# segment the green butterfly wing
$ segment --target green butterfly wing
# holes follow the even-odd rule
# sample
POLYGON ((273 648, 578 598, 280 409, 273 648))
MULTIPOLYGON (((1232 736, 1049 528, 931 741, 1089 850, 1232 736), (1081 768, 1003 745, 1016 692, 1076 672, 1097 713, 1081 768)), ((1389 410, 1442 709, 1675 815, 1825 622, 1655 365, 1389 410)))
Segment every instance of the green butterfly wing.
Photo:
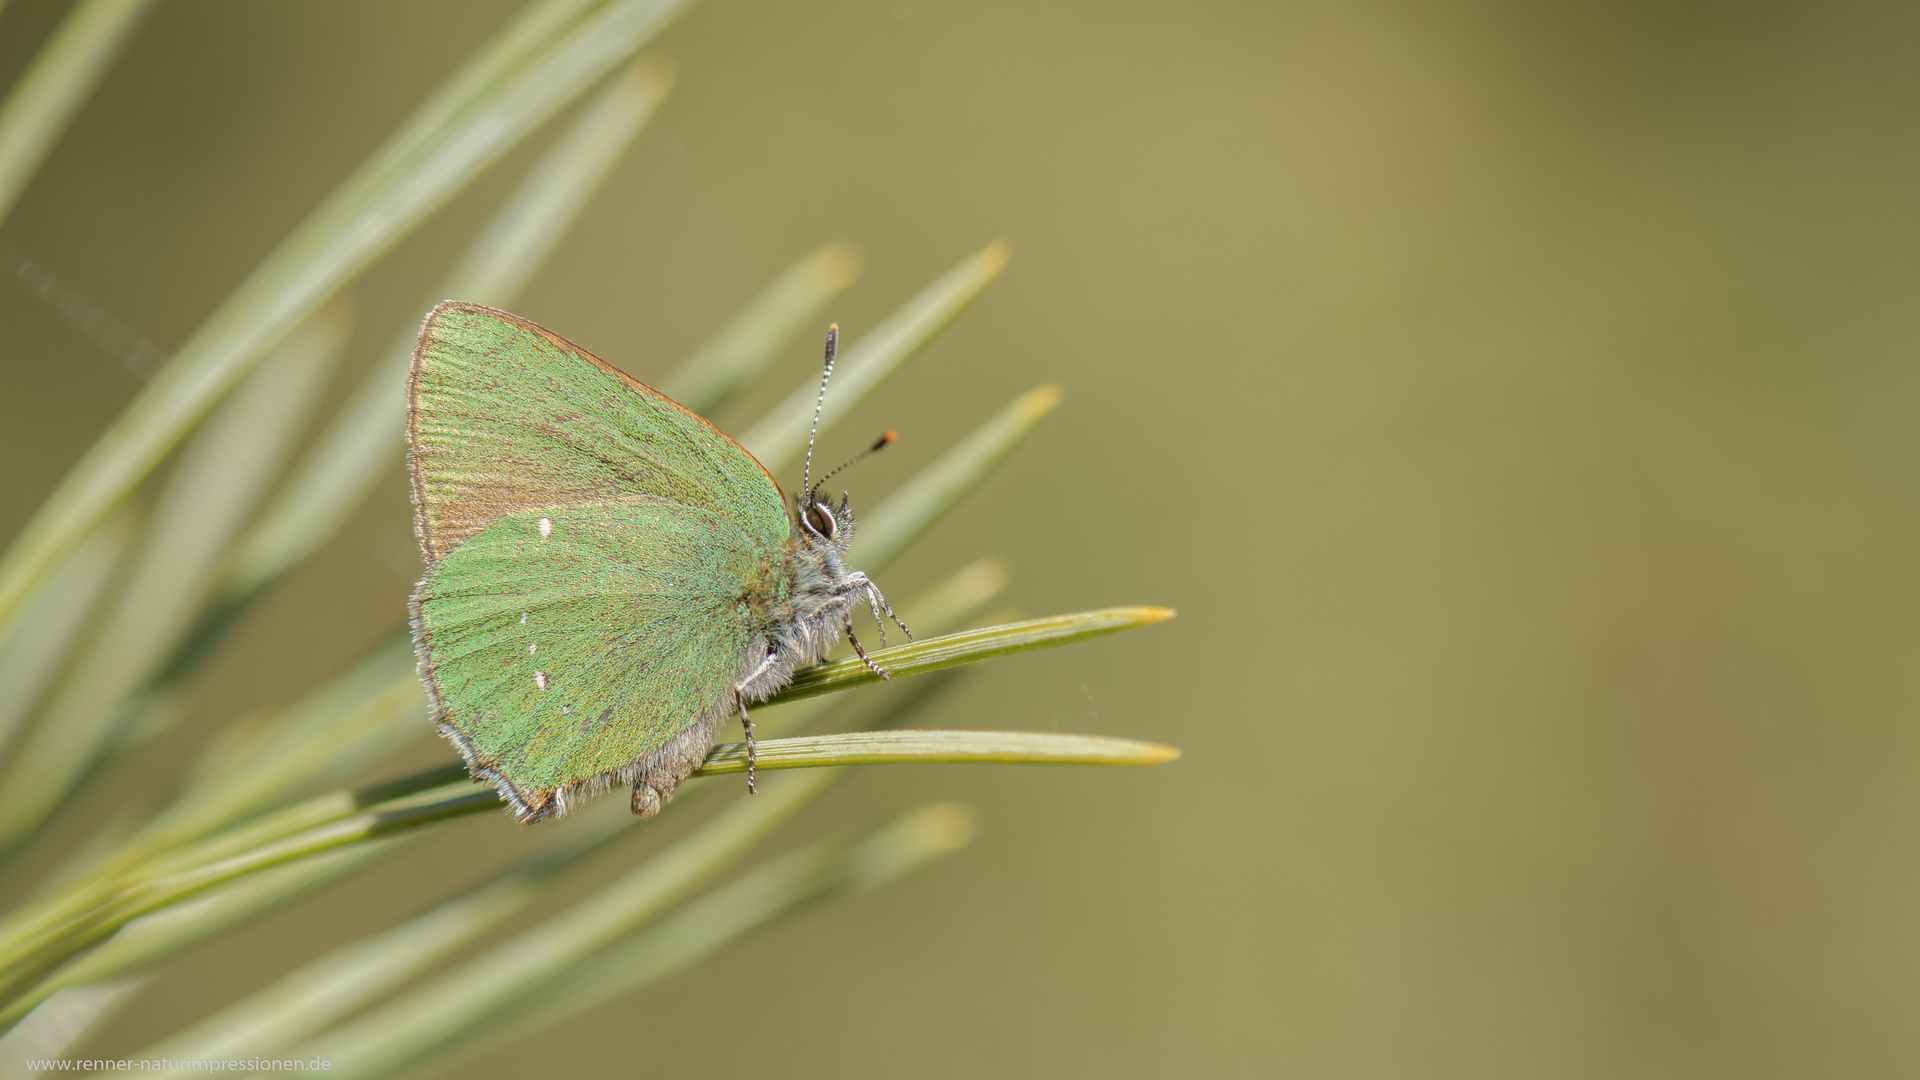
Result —
POLYGON ((460 747, 474 773, 496 783, 524 821, 564 812, 576 796, 666 770, 666 793, 703 755, 775 607, 785 599, 784 553, 792 532, 778 488, 752 457, 700 418, 533 323, 474 305, 442 304, 428 319, 415 352, 409 430, 417 526, 430 566, 412 601, 415 635, 437 725, 460 747))
POLYGON ((714 511, 638 496, 509 515, 464 542, 430 571, 415 599, 424 666, 449 727, 476 771, 499 784, 524 819, 565 810, 574 793, 635 779, 628 771, 722 706, 759 631, 764 603, 782 598, 778 554, 714 511))
POLYGON ((777 485, 759 462, 710 423, 548 330, 519 317, 475 304, 444 302, 428 315, 416 345, 409 385, 409 463, 414 486, 417 531, 427 562, 434 562, 495 520, 520 510, 644 494, 728 516, 768 542, 784 542, 788 534, 785 505, 777 485))

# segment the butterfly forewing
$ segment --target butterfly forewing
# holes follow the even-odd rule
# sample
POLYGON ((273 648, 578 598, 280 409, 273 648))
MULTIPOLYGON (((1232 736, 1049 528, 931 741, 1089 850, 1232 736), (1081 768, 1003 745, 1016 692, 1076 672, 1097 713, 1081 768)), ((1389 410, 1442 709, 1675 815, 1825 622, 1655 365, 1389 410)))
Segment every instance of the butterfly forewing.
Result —
POLYGON ((477 305, 447 301, 430 312, 416 346, 409 389, 409 456, 415 488, 416 529, 429 564, 500 517, 522 510, 645 494, 720 513, 771 544, 787 537, 786 512, 777 485, 751 456, 703 419, 558 336, 524 319, 477 305))

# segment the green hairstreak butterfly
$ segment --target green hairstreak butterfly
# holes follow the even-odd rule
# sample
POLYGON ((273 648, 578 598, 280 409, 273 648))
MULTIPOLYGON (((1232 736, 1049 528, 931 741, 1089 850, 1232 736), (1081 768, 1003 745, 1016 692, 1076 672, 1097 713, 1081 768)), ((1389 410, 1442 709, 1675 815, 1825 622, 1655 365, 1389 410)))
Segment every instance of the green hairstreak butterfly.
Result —
MULTIPOLYGON (((850 626, 856 604, 893 617, 876 585, 844 561, 856 524, 845 498, 835 507, 808 484, 789 502, 761 463, 712 424, 548 330, 505 312, 450 300, 428 314, 412 356, 407 437, 417 533, 428 568, 410 603, 419 667, 437 728, 459 749, 474 777, 493 783, 523 823, 560 815, 614 785, 631 785, 634 813, 655 814, 704 758, 724 721, 737 712, 752 748, 748 707, 788 684, 796 667, 821 660, 850 626)), ((837 330, 829 330, 821 394, 832 369, 837 330)))

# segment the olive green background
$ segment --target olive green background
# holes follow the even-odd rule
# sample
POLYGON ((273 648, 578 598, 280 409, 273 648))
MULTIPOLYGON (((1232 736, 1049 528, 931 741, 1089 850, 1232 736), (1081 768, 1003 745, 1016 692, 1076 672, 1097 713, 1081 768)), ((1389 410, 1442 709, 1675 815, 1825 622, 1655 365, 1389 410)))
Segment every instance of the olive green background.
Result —
MULTIPOLYGON (((788 261, 833 238, 857 242, 868 270, 832 311, 851 339, 984 241, 1006 237, 1015 261, 969 314, 826 440, 834 459, 891 425, 903 441, 847 478, 857 507, 874 501, 1017 392, 1058 380, 1066 402, 990 484, 880 580, 897 599, 981 553, 1011 560, 1010 605, 1034 614, 1133 602, 1178 607, 1172 624, 980 668, 925 724, 1095 731, 1176 742, 1185 759, 1151 771, 947 767, 861 771, 769 849, 937 798, 964 798, 982 817, 976 845, 880 892, 802 913, 715 960, 464 1071, 809 1076, 1880 1077, 1920 1070, 1920 809, 1915 560, 1920 247, 1920 8, 1866 4, 703 2, 658 41, 682 66, 676 92, 517 308, 646 379, 661 376, 788 261)), ((169 0, 78 120, 1 234, 162 345, 173 346, 515 6, 511 3, 169 0)), ((197 690, 198 720, 101 781, 95 822, 139 798, 226 718, 291 700, 394 631, 418 564, 399 467, 344 533, 259 609, 197 690)), ((459 887, 527 843, 503 817, 460 823, 443 841, 182 960, 94 1046, 129 1052, 301 961, 459 887)), ((0 526, 8 536, 138 385, 35 298, 0 280, 0 526)), ((544 135, 494 169, 352 289, 362 320, 335 401, 398 330, 544 142, 544 135)), ((13 0, 0 18, 0 77, 10 81, 66 5, 13 0)), ((787 356, 777 385, 721 416, 737 430, 814 365, 812 342, 787 356)), ((670 815, 611 858, 602 878, 686 827, 670 815)), ((395 771, 449 756, 426 740, 395 771)))

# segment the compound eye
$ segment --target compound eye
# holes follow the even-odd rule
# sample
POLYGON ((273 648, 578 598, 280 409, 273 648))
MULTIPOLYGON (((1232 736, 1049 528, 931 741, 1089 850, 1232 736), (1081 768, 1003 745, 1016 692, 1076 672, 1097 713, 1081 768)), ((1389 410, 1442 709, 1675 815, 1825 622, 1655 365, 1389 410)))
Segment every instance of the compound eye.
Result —
POLYGON ((806 512, 806 522, 815 533, 828 540, 833 539, 838 526, 829 506, 819 502, 813 502, 806 512))

